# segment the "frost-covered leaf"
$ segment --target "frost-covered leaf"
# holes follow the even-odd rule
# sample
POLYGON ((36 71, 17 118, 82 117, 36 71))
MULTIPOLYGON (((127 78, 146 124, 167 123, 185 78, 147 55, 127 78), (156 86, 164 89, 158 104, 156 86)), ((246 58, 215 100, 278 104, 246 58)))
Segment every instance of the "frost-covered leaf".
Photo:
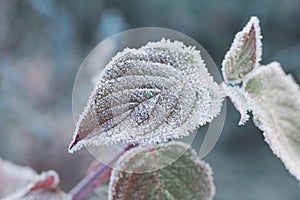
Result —
POLYGON ((251 77, 244 85, 245 94, 249 105, 253 113, 255 122, 260 129, 264 131, 264 136, 266 141, 270 146, 273 151, 283 162, 290 173, 300 180, 300 92, 299 87, 295 82, 291 75, 286 75, 278 62, 273 62, 266 66, 259 67, 251 77))
POLYGON ((232 44, 230 50, 226 54, 222 64, 222 69, 223 77, 225 82, 234 83, 240 83, 246 75, 259 65, 259 61, 261 60, 262 49, 261 39, 262 37, 260 31, 259 20, 255 17, 251 17, 251 18, 247 25, 243 29, 243 30, 237 33, 232 44))
POLYGON ((122 171, 113 170, 110 181, 109 200, 156 200, 161 199, 184 200, 212 200, 215 193, 215 188, 213 182, 211 169, 209 165, 200 160, 195 151, 185 144, 177 142, 170 142, 165 144, 157 145, 153 149, 144 147, 138 147, 131 150, 126 153, 119 159, 118 164, 121 170, 122 171), (179 153, 183 153, 180 157, 169 165, 159 170, 140 173, 135 173, 138 171, 142 171, 149 168, 149 165, 155 165, 162 166, 166 162, 173 159, 179 153))
POLYGON ((0 157, 0 198, 4 198, 3 197, 13 193, 18 190, 23 188, 25 186, 30 182, 33 181, 37 173, 30 168, 28 167, 22 167, 14 164, 4 160, 3 161, 0 157))
POLYGON ((232 102, 237 110, 240 112, 241 117, 239 123, 239 125, 243 125, 248 121, 250 117, 248 113, 249 109, 249 107, 246 99, 244 95, 243 96, 243 91, 237 86, 227 86, 226 84, 222 83, 221 86, 222 87, 224 91, 226 96, 229 97, 232 102))
POLYGON ((69 151, 73 152, 84 146, 93 145, 112 144, 120 142, 127 143, 138 143, 145 144, 162 142, 171 139, 184 137, 199 126, 211 121, 220 111, 223 99, 223 95, 220 87, 216 84, 206 68, 199 51, 192 47, 187 47, 182 43, 177 41, 173 42, 163 39, 158 42, 151 42, 144 46, 138 49, 126 49, 116 55, 106 67, 100 76, 98 82, 91 95, 87 105, 79 119, 69 151))
POLYGON ((59 178, 56 172, 51 170, 50 171, 46 171, 38 175, 35 171, 28 167, 19 166, 9 162, 0 159, 0 198, 4 200, 9 200, 32 199, 48 199, 50 200, 67 199, 67 195, 58 189, 59 178))

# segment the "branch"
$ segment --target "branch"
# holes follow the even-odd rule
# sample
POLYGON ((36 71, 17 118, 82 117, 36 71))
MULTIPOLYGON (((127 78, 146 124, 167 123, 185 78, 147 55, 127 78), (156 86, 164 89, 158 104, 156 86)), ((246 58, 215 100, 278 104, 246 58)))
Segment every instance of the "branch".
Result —
MULTIPOLYGON (((101 186, 102 184, 107 182, 109 180, 111 172, 112 169, 108 166, 103 164, 99 164, 96 169, 90 174, 83 178, 69 193, 73 200, 79 200, 84 199, 92 193, 96 188, 101 186)), ((115 162, 116 162, 119 157, 125 153, 125 152, 134 147, 134 145, 129 145, 125 148, 124 148, 122 152, 112 159, 109 163, 109 165, 111 165, 115 162)))

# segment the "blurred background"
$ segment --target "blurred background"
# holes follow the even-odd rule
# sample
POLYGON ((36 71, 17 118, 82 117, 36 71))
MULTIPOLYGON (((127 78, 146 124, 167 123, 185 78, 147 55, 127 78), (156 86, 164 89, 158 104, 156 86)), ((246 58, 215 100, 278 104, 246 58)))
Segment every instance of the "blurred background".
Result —
MULTIPOLYGON (((82 1, 78 0, 67 1, 55 0, 0 0, 0 157, 22 165, 29 165, 39 172, 48 169, 55 169, 60 174, 62 190, 69 191, 86 173, 87 169, 93 158, 84 150, 72 155, 66 151, 74 130, 74 123, 72 113, 72 89, 76 74, 80 64, 90 51, 102 40, 116 33, 136 27, 155 26, 173 29, 188 35, 200 43, 210 54, 216 64, 220 64, 233 39, 235 33, 241 29, 253 14, 260 17, 263 37, 263 65, 275 60, 281 63, 286 72, 291 73, 300 83, 300 23, 300 1, 264 0, 226 0, 179 1, 167 0, 137 1, 91 0, 82 1)), ((262 137, 262 133, 250 121, 243 127, 238 127, 239 114, 228 100, 227 118, 221 137, 214 149, 205 159, 212 166, 217 189, 216 200, 233 200, 237 199, 250 200, 298 200, 300 196, 299 184, 285 169, 281 161, 274 156, 262 137)))

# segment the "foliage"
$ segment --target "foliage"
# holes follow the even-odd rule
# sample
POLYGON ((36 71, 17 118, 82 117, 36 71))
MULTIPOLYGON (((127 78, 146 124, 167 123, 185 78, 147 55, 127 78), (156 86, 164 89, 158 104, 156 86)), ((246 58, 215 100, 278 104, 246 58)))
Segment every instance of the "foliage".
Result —
MULTIPOLYGON (((126 49, 116 55, 106 67, 99 79, 76 126, 74 136, 69 148, 70 153, 78 150, 84 146, 121 143, 142 144, 138 147, 130 146, 131 150, 125 152, 118 160, 118 168, 111 172, 109 190, 109 199, 115 200, 144 199, 197 199, 204 200, 213 198, 215 191, 210 167, 199 158, 194 150, 188 145, 177 142, 171 141, 186 136, 196 128, 212 121, 220 111, 224 94, 229 97, 241 115, 240 125, 245 124, 250 118, 249 112, 252 112, 255 125, 262 130, 266 141, 275 154, 281 159, 290 173, 300 180, 300 172, 299 168, 300 160, 300 127, 298 123, 300 119, 300 92, 299 87, 290 74, 286 75, 279 63, 275 62, 265 65, 260 65, 262 50, 259 20, 253 16, 243 30, 237 33, 229 50, 226 54, 222 64, 222 70, 224 81, 220 86, 216 83, 208 72, 198 50, 193 47, 187 47, 182 42, 166 40, 151 42, 138 49, 126 49), (155 144, 154 148, 146 146, 155 144), (181 152, 179 157, 174 156, 181 152), (167 162, 172 160, 171 165, 167 162)), ((44 172, 39 175, 31 169, 17 166, 1 160, 0 172, 5 184, 0 181, 1 187, 0 195, 5 199, 77 199, 76 192, 67 194, 58 188, 59 179, 57 173, 53 171, 44 172)), ((84 187, 77 187, 83 190, 95 183, 102 184, 110 172, 106 166, 100 168, 90 173, 84 181, 84 187)))
POLYGON ((24 200, 37 199, 44 200, 48 199, 55 200, 71 200, 71 196, 68 195, 62 191, 58 188, 59 180, 58 174, 54 170, 46 171, 40 174, 38 174, 29 167, 24 167, 16 165, 4 160, 0 159, 0 198, 4 200, 24 200))
POLYGON ((200 160, 195 151, 187 144, 178 142, 169 142, 169 143, 157 145, 153 148, 148 147, 137 147, 125 153, 118 161, 118 170, 113 170, 110 181, 109 195, 109 199, 114 200, 121 200, 125 199, 132 200, 155 200, 159 199, 188 200, 208 200, 212 199, 215 193, 215 189, 212 178, 212 173, 209 165, 200 160), (150 170, 149 165, 159 166, 168 161, 173 159, 174 155, 174 152, 180 152, 182 155, 168 166, 155 170, 150 170), (141 170, 146 172, 136 172, 141 170))
MULTIPOLYGON (((299 137, 300 93, 298 86, 291 77, 285 74, 278 63, 272 63, 266 66, 260 66, 262 50, 259 20, 253 16, 243 30, 237 33, 231 47, 225 56, 222 66, 222 70, 224 81, 221 85, 222 92, 216 85, 208 73, 199 53, 192 47, 187 47, 176 41, 172 42, 163 40, 155 43, 149 43, 139 49, 126 49, 114 57, 101 75, 86 108, 79 121, 70 148, 71 153, 85 145, 94 144, 99 145, 119 142, 148 144, 165 142, 169 140, 186 136, 189 131, 212 120, 218 113, 222 102, 223 92, 230 98, 241 115, 240 125, 245 124, 250 117, 248 112, 253 112, 255 124, 263 131, 267 142, 275 154, 280 158, 291 173, 300 181, 300 172, 298 168, 300 156, 299 145, 299 137)), ((177 150, 176 143, 169 142, 155 147, 156 152, 146 147, 139 147, 124 154, 119 160, 119 169, 112 172, 109 191, 109 199, 211 199, 214 188, 209 180, 208 169, 196 157, 194 152, 192 157, 189 151, 164 168, 137 173, 142 169, 146 169, 168 159, 168 155, 177 150), (189 189, 181 185, 192 185, 189 189)))
POLYGON ((261 54, 261 44, 259 35, 258 18, 252 18, 242 32, 238 33, 233 43, 234 46, 241 34, 246 38, 257 38, 250 40, 241 40, 236 51, 246 51, 248 56, 243 56, 242 62, 240 62, 242 53, 232 53, 233 47, 227 53, 223 62, 223 76, 228 77, 227 72, 232 72, 236 71, 242 75, 238 77, 233 73, 229 74, 231 81, 236 82, 242 82, 241 86, 232 86, 229 80, 226 84, 222 83, 227 95, 232 101, 241 114, 241 119, 239 124, 244 124, 249 118, 247 112, 252 111, 254 117, 254 121, 257 127, 264 131, 264 136, 266 141, 270 146, 273 151, 284 163, 289 172, 295 176, 300 181, 300 172, 299 168, 300 158, 300 137, 299 133, 300 129, 299 123, 300 117, 300 92, 299 87, 290 74, 286 76, 279 63, 275 62, 269 64, 265 66, 258 66, 261 54), (247 61, 247 57, 253 59, 253 61, 247 61), (247 63, 244 65, 237 65, 240 64, 247 63))

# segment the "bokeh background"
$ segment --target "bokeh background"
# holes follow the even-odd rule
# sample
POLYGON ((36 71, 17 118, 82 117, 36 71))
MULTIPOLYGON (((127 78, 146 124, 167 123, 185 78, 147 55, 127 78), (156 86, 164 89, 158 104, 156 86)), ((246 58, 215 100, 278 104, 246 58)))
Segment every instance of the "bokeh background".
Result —
MULTIPOLYGON (((258 16, 261 21, 263 40, 263 65, 275 60, 281 63, 286 72, 292 73, 296 80, 300 81, 300 23, 300 1, 294 0, 285 1, 279 0, 219 0, 185 1, 163 0, 141 1, 89 0, 84 1, 76 0, 0 0, 0 157, 24 165, 29 165, 39 172, 48 169, 55 169, 60 175, 62 188, 68 192, 86 173, 87 169, 93 158, 84 150, 72 155, 67 152, 68 144, 72 137, 74 126, 72 111, 72 89, 76 74, 80 64, 90 51, 102 40, 116 33, 136 27, 155 26, 173 29, 186 34, 202 44, 219 66, 224 56, 229 48, 235 33, 240 30, 252 15, 258 16)), ((217 191, 215 200, 234 200, 238 199, 249 200, 300 200, 300 190, 298 182, 285 169, 281 161, 274 156, 262 137, 262 133, 250 121, 243 127, 237 126, 239 115, 233 108, 232 103, 228 101, 227 119, 221 137, 214 149, 205 159, 213 168, 217 191)))

